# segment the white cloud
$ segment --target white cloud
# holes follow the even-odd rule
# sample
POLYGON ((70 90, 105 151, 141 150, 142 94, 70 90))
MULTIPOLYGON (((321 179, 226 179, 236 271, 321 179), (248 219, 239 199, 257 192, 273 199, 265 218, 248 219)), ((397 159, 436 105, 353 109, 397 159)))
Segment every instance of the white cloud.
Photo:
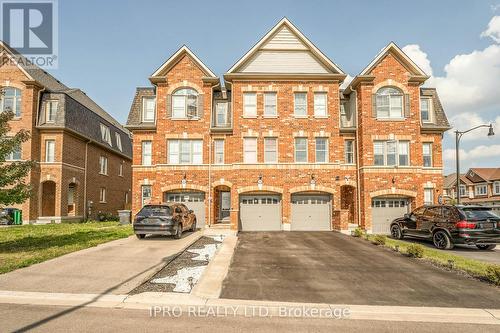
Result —
MULTIPOLYGON (((453 127, 454 128, 446 133, 451 136, 455 136, 454 129, 462 130, 462 131, 479 125, 488 124, 492 123, 494 129, 497 133, 497 136, 500 132, 500 116, 497 116, 495 120, 493 121, 484 120, 478 113, 461 113, 451 118, 450 122, 453 127)), ((488 128, 474 130, 468 133, 463 136, 462 141, 468 141, 485 139, 487 138, 488 128)))
POLYGON ((496 43, 500 43, 500 16, 494 16, 491 20, 488 25, 488 27, 483 33, 482 31, 481 37, 489 37, 493 39, 496 43))
POLYGON ((353 78, 351 75, 347 74, 347 76, 343 82, 340 86, 340 89, 346 89, 351 82, 353 78))
POLYGON ((433 73, 431 65, 426 53, 421 50, 419 45, 415 44, 412 44, 404 46, 402 50, 414 61, 427 75, 432 76, 433 73))
MULTIPOLYGON (((484 158, 490 159, 493 157, 500 157, 500 145, 480 145, 467 151, 463 149, 460 149, 460 161, 468 161, 475 162, 479 159, 486 159, 484 158)), ((455 161, 455 149, 445 149, 443 152, 443 159, 450 161, 455 161)))

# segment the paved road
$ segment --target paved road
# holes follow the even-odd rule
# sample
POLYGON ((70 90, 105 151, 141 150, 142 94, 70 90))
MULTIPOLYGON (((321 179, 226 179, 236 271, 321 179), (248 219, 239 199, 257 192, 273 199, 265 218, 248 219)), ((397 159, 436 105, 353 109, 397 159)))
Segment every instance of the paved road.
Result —
POLYGON ((363 240, 332 232, 262 232, 260 233, 239 233, 239 241, 228 274, 223 284, 221 298, 342 304, 426 306, 476 308, 500 308, 500 290, 484 283, 442 270, 383 248, 374 246, 363 240))
POLYGON ((373 332, 450 332, 459 333, 480 332, 484 333, 493 332, 498 332, 498 325, 460 324, 413 322, 379 321, 325 319, 262 318, 248 317, 195 317, 183 316, 178 318, 162 317, 151 318, 148 310, 134 310, 91 308, 74 308, 54 306, 41 306, 0 304, 0 312, 2 316, 0 323, 0 331, 5 332, 51 332, 55 333, 82 332, 213 332, 221 333, 246 332, 350 332, 368 331, 373 332))
POLYGON ((135 236, 110 242, 99 246, 68 254, 45 262, 11 272, 0 276, 0 290, 70 293, 87 293, 98 294, 102 293, 125 294, 139 285, 159 269, 177 253, 197 239, 202 231, 193 233, 185 233, 181 240, 176 240, 170 237, 148 237, 143 240, 138 240, 135 236))

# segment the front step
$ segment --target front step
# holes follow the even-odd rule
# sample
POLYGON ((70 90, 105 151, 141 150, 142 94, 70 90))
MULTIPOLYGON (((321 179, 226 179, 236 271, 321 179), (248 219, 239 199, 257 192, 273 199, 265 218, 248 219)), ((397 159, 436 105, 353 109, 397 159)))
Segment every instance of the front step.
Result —
POLYGON ((231 226, 230 223, 215 223, 217 224, 213 224, 207 228, 214 229, 230 229, 231 226))

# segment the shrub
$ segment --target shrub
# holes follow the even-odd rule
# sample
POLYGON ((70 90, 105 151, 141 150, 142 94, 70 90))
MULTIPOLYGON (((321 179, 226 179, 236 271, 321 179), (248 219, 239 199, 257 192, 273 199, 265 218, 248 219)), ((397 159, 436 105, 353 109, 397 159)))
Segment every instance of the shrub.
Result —
POLYGON ((417 244, 411 244, 407 247, 407 251, 406 251, 409 256, 416 258, 421 258, 423 257, 424 249, 421 245, 417 244))
POLYGON ((489 281, 497 285, 500 285, 500 266, 496 265, 489 265, 486 269, 486 276, 489 281))
POLYGON ((111 213, 107 213, 99 212, 97 216, 98 221, 102 222, 107 221, 119 221, 119 217, 114 215, 111 213))
POLYGON ((352 235, 352 236, 357 237, 362 237, 363 235, 363 230, 361 228, 357 227, 357 228, 353 230, 352 235))
POLYGON ((386 241, 386 236, 382 235, 375 235, 372 241, 373 244, 378 245, 385 245, 386 241))

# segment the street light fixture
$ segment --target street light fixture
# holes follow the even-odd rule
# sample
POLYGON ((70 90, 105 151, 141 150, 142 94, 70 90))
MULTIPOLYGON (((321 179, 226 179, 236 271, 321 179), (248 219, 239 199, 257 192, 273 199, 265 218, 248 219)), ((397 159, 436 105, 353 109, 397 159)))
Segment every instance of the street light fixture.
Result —
POLYGON ((455 131, 456 139, 456 196, 457 200, 456 201, 457 205, 460 204, 460 175, 459 148, 460 140, 464 134, 468 133, 479 128, 487 127, 489 128, 487 136, 490 137, 495 135, 492 124, 491 123, 488 125, 485 124, 477 126, 465 131, 455 131))

